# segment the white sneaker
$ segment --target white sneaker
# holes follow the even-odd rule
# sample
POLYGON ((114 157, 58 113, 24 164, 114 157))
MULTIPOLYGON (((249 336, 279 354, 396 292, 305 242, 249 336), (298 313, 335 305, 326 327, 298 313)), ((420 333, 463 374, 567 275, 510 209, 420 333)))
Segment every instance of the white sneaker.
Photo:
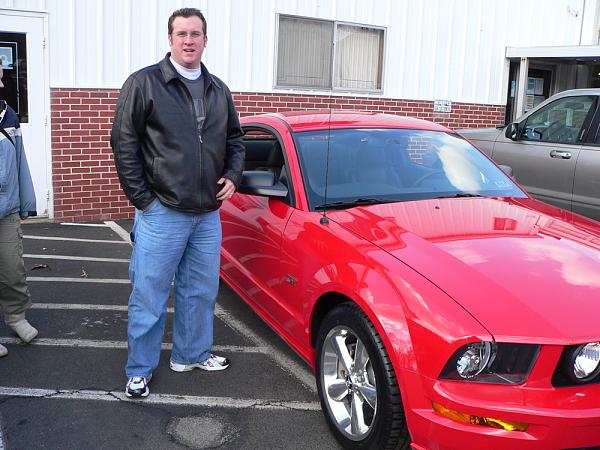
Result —
POLYGON ((0 346, 0 357, 6 356, 8 352, 8 349, 4 346, 1 343, 0 346))
POLYGON ((130 377, 127 382, 125 392, 127 397, 147 397, 150 393, 149 389, 148 384, 152 377, 152 374, 147 377, 130 377))
POLYGON ((170 367, 173 371, 178 372, 183 372, 192 370, 197 368, 202 370, 209 371, 219 371, 227 369, 229 366, 229 361, 227 358, 221 357, 210 353, 209 358, 202 362, 189 364, 182 364, 170 361, 170 367))
POLYGON ((38 330, 32 326, 26 319, 21 319, 17 321, 7 321, 7 325, 19 336, 21 340, 27 343, 31 342, 38 334, 38 330))

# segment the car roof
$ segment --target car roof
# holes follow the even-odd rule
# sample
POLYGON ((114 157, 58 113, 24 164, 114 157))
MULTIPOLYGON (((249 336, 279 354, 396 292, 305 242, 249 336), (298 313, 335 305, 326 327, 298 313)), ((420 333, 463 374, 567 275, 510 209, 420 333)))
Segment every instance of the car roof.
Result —
POLYGON ((317 110, 310 111, 295 111, 274 113, 252 116, 244 116, 241 123, 260 122, 262 118, 276 118, 286 123, 294 132, 325 129, 354 128, 401 128, 448 132, 448 128, 433 122, 414 118, 373 112, 355 111, 317 110))
POLYGON ((559 92, 549 98, 556 98, 572 96, 589 95, 596 95, 596 96, 600 95, 600 88, 582 88, 578 89, 572 89, 559 92))
POLYGON ((558 99, 562 98, 578 96, 600 96, 600 88, 581 88, 579 89, 572 89, 559 92, 554 94, 542 102, 538 105, 517 118, 515 122, 521 122, 537 111, 543 108, 548 104, 558 99))

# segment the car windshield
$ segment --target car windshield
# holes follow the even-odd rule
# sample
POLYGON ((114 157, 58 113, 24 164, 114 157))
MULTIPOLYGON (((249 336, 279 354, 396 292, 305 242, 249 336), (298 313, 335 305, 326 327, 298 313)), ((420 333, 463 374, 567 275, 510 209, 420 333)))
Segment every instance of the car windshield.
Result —
POLYGON ((451 197, 483 196, 488 197, 526 197, 523 191, 507 176, 467 141, 456 135, 442 132, 406 129, 338 129, 300 132, 295 134, 302 173, 311 209, 340 208, 369 204, 451 197))

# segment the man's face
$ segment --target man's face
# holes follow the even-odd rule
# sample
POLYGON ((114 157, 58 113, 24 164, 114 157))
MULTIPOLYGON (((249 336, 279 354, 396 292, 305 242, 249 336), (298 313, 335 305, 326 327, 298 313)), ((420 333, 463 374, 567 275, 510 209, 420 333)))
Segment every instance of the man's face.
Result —
POLYGON ((4 86, 3 81, 2 83, 3 72, 3 68, 1 64, 0 65, 0 88, 3 88, 4 86))
POLYGON ((203 32, 202 22, 200 18, 196 16, 192 16, 187 18, 179 16, 174 19, 172 25, 173 30, 169 38, 169 44, 171 48, 171 55, 175 62, 189 69, 194 69, 200 67, 201 58, 208 39, 203 32))

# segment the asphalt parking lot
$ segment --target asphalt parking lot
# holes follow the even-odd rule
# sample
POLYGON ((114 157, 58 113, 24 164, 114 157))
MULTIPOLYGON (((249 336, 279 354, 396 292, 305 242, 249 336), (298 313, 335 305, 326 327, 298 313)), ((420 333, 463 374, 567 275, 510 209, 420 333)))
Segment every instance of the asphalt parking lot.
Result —
POLYGON ((171 372, 168 366, 172 330, 168 323, 159 367, 153 377, 150 396, 143 400, 128 400, 124 394, 125 378, 127 307, 129 293, 128 262, 131 250, 128 237, 131 221, 67 224, 32 222, 24 224, 24 249, 29 285, 34 305, 27 315, 30 322, 39 329, 39 336, 30 345, 23 345, 1 321, 0 340, 9 350, 8 356, 0 359, 0 450, 27 449, 181 449, 185 448, 286 449, 304 448, 339 449, 327 426, 321 412, 311 369, 222 282, 217 305, 215 323, 215 352, 231 358, 231 367, 223 372, 171 372))

